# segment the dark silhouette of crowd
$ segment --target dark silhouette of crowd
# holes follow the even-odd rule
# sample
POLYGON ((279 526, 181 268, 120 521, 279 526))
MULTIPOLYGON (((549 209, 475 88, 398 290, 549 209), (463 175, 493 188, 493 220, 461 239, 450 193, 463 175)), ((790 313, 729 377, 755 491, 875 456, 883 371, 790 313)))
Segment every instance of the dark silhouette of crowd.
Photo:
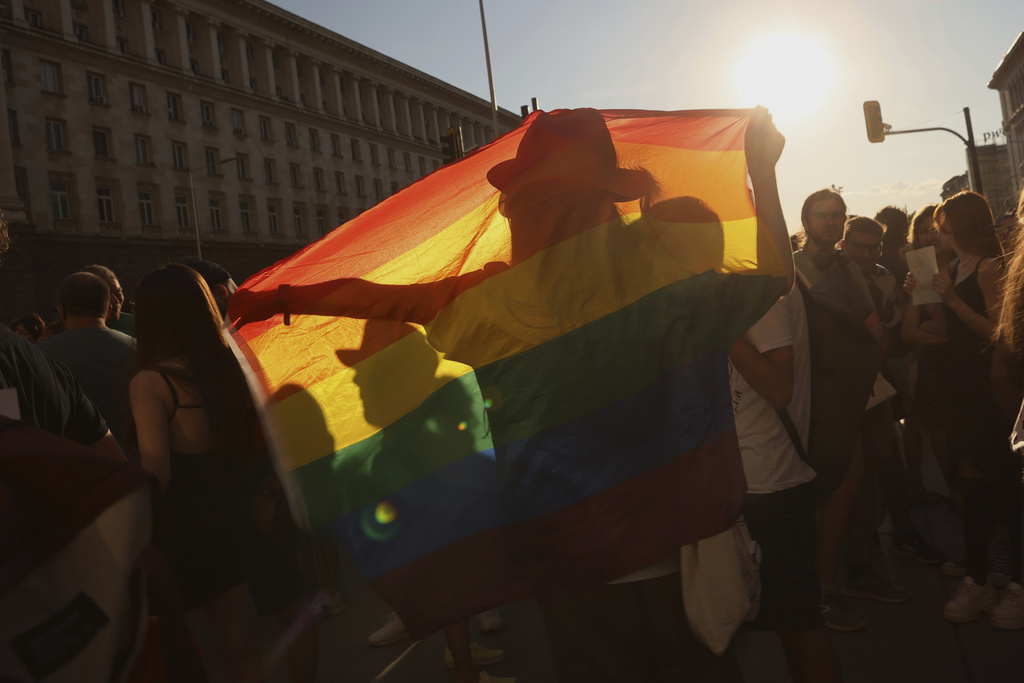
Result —
MULTIPOLYGON (((1024 329, 1024 192, 1016 214, 995 219, 985 196, 966 191, 912 213, 889 205, 872 217, 849 215, 842 193, 829 187, 810 194, 801 208, 802 237, 793 241, 796 285, 729 348, 729 372, 737 434, 748 484, 743 514, 761 553, 761 610, 744 628, 778 632, 794 681, 842 681, 842 671, 827 631, 853 632, 872 628, 857 606, 862 599, 898 605, 911 599, 896 574, 879 567, 880 508, 892 533, 884 545, 894 558, 930 565, 961 582, 939 617, 961 624, 987 616, 993 628, 1024 629, 1022 573, 1024 329), (812 391, 820 350, 835 342, 807 323, 825 303, 842 311, 864 342, 858 351, 831 349, 867 369, 872 386, 862 407, 831 419, 851 436, 844 453, 821 453, 820 416, 812 391), (927 542, 911 523, 910 508, 943 505, 962 517, 964 554, 950 557, 927 542), (949 495, 925 488, 922 462, 930 452, 942 474, 949 495)), ((290 521, 287 498, 271 464, 254 400, 224 330, 227 303, 238 287, 225 269, 209 261, 165 264, 131 285, 134 302, 129 302, 113 270, 85 263, 55 285, 56 319, 23 314, 0 331, 0 390, 11 390, 0 412, 108 455, 137 462, 158 480, 156 542, 168 560, 191 618, 206 620, 215 652, 232 682, 266 680, 252 613, 278 616, 292 681, 314 681, 317 674, 316 620, 344 611, 337 568, 340 550, 330 540, 300 533, 290 521)), ((646 574, 540 602, 561 680, 599 680, 600 671, 644 669, 646 680, 738 680, 733 651, 717 658, 694 639, 682 610, 677 556, 646 574), (655 622, 657 609, 672 600, 677 609, 655 622), (644 635, 654 622, 666 643, 644 635), (631 653, 620 652, 628 629, 631 644, 631 653), (677 659, 707 662, 687 669, 677 659)), ((448 660, 460 681, 501 681, 475 669, 505 655, 469 642, 466 622, 447 626, 448 660)), ((758 209, 781 224, 773 170, 783 141, 769 124, 751 172, 758 209)), ((642 197, 646 187, 602 189, 575 179, 566 191, 588 197, 603 218, 617 221, 615 203, 642 197)), ((385 646, 408 636, 394 614, 369 642, 385 646)), ((498 630, 502 621, 495 611, 480 614, 481 631, 498 630)), ((294 305, 289 314, 326 314, 294 305)), ((0 245, 7 247, 6 225, 0 225, 0 245)), ((643 171, 630 169, 628 181, 638 180, 643 171)))

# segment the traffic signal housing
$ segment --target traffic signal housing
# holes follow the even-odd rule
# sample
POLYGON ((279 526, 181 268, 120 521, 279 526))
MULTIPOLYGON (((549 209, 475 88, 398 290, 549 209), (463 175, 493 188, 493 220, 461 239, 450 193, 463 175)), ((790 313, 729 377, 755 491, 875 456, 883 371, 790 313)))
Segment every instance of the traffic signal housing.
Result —
POLYGON ((441 146, 444 165, 455 161, 464 155, 462 144, 461 127, 450 127, 445 134, 441 134, 441 146))
POLYGON ((883 122, 880 109, 880 105, 878 101, 865 101, 863 105, 868 140, 873 143, 879 143, 884 141, 887 127, 883 122))

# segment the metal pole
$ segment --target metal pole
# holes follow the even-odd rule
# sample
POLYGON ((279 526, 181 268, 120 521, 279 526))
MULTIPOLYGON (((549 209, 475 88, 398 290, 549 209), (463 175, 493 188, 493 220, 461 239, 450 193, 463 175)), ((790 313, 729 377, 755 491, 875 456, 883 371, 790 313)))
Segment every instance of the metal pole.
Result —
POLYGON ((197 260, 202 260, 201 250, 199 225, 195 192, 193 178, 193 169, 189 168, 188 172, 190 191, 192 203, 192 209, 195 233, 197 260))
POLYGON ((983 194, 982 179, 981 181, 980 166, 972 126, 969 107, 963 107, 968 137, 967 144, 973 179, 974 181, 972 189, 979 194, 983 194))
POLYGON ((500 134, 498 128, 498 112, 489 51, 488 39, 485 20, 483 0, 479 0, 479 4, 481 16, 481 21, 485 52, 485 57, 487 69, 491 100, 492 108, 492 117, 493 135, 492 140, 497 138, 500 134))

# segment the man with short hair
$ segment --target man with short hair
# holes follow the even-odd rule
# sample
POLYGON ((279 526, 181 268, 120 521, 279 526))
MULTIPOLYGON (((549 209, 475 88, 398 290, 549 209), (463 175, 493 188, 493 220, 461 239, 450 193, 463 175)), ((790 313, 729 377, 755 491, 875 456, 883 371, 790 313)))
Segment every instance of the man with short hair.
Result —
MULTIPOLYGON (((10 418, 19 418, 27 423, 94 449, 102 454, 124 459, 124 454, 99 412, 84 394, 69 371, 37 348, 5 327, 0 325, 0 415, 10 418)), ((0 216, 0 255, 9 247, 7 223, 0 216)))
POLYGON ((93 264, 85 266, 81 270, 98 276, 107 284, 110 294, 110 304, 105 323, 107 327, 117 330, 134 337, 134 315, 123 310, 124 300, 124 293, 118 278, 110 268, 102 265, 93 264))
POLYGON ((99 276, 86 272, 78 272, 67 277, 58 287, 58 313, 66 332, 40 341, 39 348, 52 358, 64 364, 80 384, 83 391, 99 410, 111 431, 123 448, 126 428, 129 420, 128 385, 134 371, 135 348, 132 338, 121 332, 108 328, 105 323, 111 305, 109 287, 99 276))

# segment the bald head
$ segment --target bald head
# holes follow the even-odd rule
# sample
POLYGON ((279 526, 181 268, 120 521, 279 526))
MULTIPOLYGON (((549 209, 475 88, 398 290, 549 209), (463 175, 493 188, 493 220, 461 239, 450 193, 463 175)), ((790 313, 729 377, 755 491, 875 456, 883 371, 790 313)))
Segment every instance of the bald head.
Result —
POLYGON ((99 276, 86 272, 78 272, 69 276, 62 281, 58 289, 58 300, 62 320, 69 319, 97 319, 104 320, 110 305, 110 291, 106 282, 99 276))

